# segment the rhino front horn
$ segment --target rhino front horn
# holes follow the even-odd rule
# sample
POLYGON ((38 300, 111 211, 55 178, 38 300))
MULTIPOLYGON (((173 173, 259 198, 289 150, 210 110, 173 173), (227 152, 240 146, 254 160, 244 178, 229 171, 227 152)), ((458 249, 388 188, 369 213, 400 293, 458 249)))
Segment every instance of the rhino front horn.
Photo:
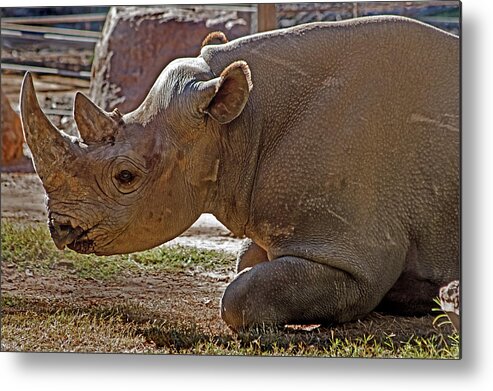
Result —
POLYGON ((31 74, 27 72, 22 83, 20 102, 21 121, 25 139, 31 151, 35 168, 45 187, 53 174, 63 169, 63 163, 66 159, 74 157, 78 152, 78 147, 73 144, 68 136, 62 133, 53 125, 40 108, 36 95, 31 74))

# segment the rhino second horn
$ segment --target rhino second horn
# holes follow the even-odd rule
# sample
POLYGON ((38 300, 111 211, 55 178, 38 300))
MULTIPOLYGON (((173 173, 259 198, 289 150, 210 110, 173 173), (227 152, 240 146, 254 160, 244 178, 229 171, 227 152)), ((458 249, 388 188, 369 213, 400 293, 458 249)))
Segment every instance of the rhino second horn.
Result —
POLYGON ((35 168, 43 183, 46 186, 55 172, 59 172, 63 168, 65 159, 70 159, 80 153, 80 148, 73 144, 68 136, 59 131, 44 114, 40 107, 35 91, 31 74, 27 72, 24 78, 21 89, 20 103, 21 121, 25 139, 31 151, 35 168))
POLYGON ((80 92, 77 91, 74 102, 74 118, 78 128, 81 137, 85 143, 95 143, 104 141, 113 138, 118 128, 119 120, 121 119, 121 115, 116 109, 113 113, 109 113, 100 108, 90 100, 87 96, 80 92))

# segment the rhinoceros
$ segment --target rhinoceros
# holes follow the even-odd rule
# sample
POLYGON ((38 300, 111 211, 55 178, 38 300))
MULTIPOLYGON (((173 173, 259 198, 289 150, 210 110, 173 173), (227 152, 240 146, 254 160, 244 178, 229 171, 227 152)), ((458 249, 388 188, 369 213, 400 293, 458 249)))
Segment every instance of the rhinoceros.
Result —
POLYGON ((26 139, 48 198, 49 226, 55 245, 82 253, 105 255, 146 250, 176 237, 192 225, 202 213, 211 213, 237 236, 247 237, 237 260, 237 276, 225 290, 220 305, 221 317, 234 330, 265 324, 335 324, 363 317, 374 309, 404 314, 428 313, 441 286, 459 277, 459 165, 460 134, 459 65, 459 37, 403 17, 379 16, 336 22, 313 23, 249 36, 221 44, 204 46, 197 57, 176 59, 165 67, 140 107, 131 113, 107 112, 78 92, 74 100, 74 118, 81 137, 71 137, 56 129, 39 108, 30 74, 25 77, 21 94, 21 116, 26 139))

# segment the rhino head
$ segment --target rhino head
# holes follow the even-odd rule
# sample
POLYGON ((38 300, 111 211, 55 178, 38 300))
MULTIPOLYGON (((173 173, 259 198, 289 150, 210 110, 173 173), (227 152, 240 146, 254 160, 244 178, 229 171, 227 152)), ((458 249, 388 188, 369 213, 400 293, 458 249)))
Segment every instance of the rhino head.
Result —
POLYGON ((59 249, 67 247, 78 252, 105 255, 138 251, 151 248, 178 236, 192 224, 204 210, 211 190, 216 180, 220 156, 218 139, 221 129, 240 115, 247 101, 252 86, 248 65, 241 61, 230 64, 219 76, 215 76, 202 58, 174 60, 164 69, 141 106, 131 113, 123 115, 116 110, 109 113, 98 107, 80 92, 76 94, 74 104, 74 117, 80 137, 71 137, 58 130, 43 113, 37 100, 31 75, 26 73, 21 90, 20 108, 24 135, 32 154, 34 164, 47 195, 48 223, 52 238, 59 249))

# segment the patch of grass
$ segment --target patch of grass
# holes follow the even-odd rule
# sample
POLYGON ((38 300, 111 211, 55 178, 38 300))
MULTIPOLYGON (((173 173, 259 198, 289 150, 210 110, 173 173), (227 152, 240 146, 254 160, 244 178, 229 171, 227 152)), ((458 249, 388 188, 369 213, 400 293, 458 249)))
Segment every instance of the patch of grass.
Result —
MULTIPOLYGON (((458 359, 460 354, 460 343, 458 334, 440 330, 450 330, 450 325, 439 326, 432 329, 425 318, 418 329, 415 323, 409 325, 402 319, 390 322, 377 314, 363 321, 309 331, 291 330, 279 328, 260 328, 237 334, 225 331, 215 332, 204 330, 204 325, 194 321, 195 317, 185 320, 169 320, 170 314, 153 311, 153 307, 146 303, 132 304, 123 303, 103 304, 68 302, 69 298, 35 298, 2 292, 1 298, 2 318, 2 333, 1 349, 9 351, 55 351, 173 353, 180 354, 339 357, 385 357, 458 359)), ((40 225, 26 226, 2 219, 2 263, 9 267, 13 265, 22 270, 29 269, 43 274, 61 266, 84 278, 109 279, 126 270, 134 272, 138 270, 151 271, 160 270, 173 272, 187 268, 201 268, 205 270, 220 268, 233 269, 234 260, 230 254, 180 247, 162 247, 136 254, 105 257, 78 254, 70 250, 60 251, 53 244, 46 227, 40 225)))
POLYGON ((163 246, 143 252, 130 255, 128 259, 132 260, 145 267, 165 267, 168 269, 182 270, 180 269, 199 267, 208 270, 228 268, 232 267, 233 263, 233 256, 225 252, 221 252, 212 250, 201 249, 193 247, 174 246, 172 247, 163 246))
POLYGON ((18 225, 2 218, 1 236, 2 240, 2 260, 14 263, 21 267, 27 267, 32 260, 40 260, 44 264, 48 264, 58 257, 57 250, 53 243, 50 243, 50 237, 47 229, 43 229, 39 226, 28 225, 24 226, 18 225))
POLYGON ((144 269, 149 271, 156 270, 174 271, 189 268, 202 268, 206 270, 221 268, 233 268, 234 262, 233 255, 223 252, 178 246, 168 247, 164 246, 138 253, 127 255, 101 256, 80 254, 68 249, 61 251, 57 249, 52 241, 46 226, 42 225, 20 225, 6 219, 2 219, 2 259, 6 262, 15 264, 19 269, 29 269, 44 273, 61 264, 72 269, 82 278, 91 278, 102 280, 116 276, 126 270, 144 269))
POLYGON ((426 337, 413 335, 405 340, 391 334, 374 335, 369 334, 358 337, 345 337, 342 327, 323 328, 312 331, 287 331, 282 328, 262 327, 237 334, 229 333, 214 334, 200 329, 193 323, 170 321, 140 305, 130 304, 120 304, 112 306, 74 306, 60 301, 42 302, 3 295, 1 305, 18 306, 15 312, 11 306, 3 315, 2 330, 2 350, 43 351, 77 351, 124 352, 164 354, 283 356, 385 358, 458 359, 460 350, 459 336, 455 333, 449 335, 437 333, 426 337))
POLYGON ((52 314, 32 311, 27 311, 2 316, 2 351, 47 352, 115 352, 144 353, 152 351, 152 346, 143 337, 135 332, 135 326, 130 323, 125 323, 121 317, 116 316, 109 318, 100 317, 82 312, 74 312, 58 311, 52 314))
POLYGON ((20 296, 12 295, 1 292, 3 293, 0 297, 0 307, 3 313, 10 310, 19 312, 20 311, 27 311, 31 304, 31 300, 20 296))
POLYGON ((293 342, 285 344, 281 342, 273 342, 267 349, 256 339, 245 341, 234 339, 225 345, 211 342, 199 342, 192 349, 188 349, 186 353, 191 354, 224 355, 283 356, 323 357, 366 358, 409 358, 432 359, 457 359, 459 352, 458 346, 452 340, 449 345, 437 348, 435 345, 436 341, 428 340, 418 337, 403 343, 396 344, 394 340, 390 337, 381 344, 374 340, 369 343, 366 339, 333 339, 315 344, 308 344, 304 342, 293 342))

